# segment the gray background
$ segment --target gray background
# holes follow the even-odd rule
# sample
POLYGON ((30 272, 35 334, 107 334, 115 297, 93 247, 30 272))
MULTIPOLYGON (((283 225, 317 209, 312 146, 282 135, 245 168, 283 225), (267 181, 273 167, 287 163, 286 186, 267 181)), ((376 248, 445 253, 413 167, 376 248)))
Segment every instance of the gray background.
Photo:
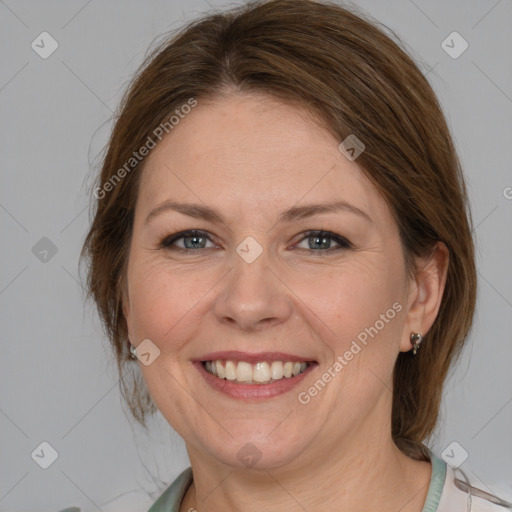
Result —
MULTIPOLYGON (((151 424, 149 435, 126 419, 120 398, 113 360, 92 307, 84 304, 77 263, 80 247, 88 226, 88 189, 98 156, 111 127, 111 116, 131 76, 155 37, 210 9, 205 1, 30 1, 0 0, 1 66, 0 84, 1 156, 0 218, 2 234, 2 264, 0 270, 0 308, 2 323, 0 390, 0 511, 54 511, 74 504, 86 511, 144 510, 188 463, 184 445, 159 414, 151 424), (42 31, 48 31, 60 46, 48 59, 42 59, 30 46, 42 31), (35 463, 30 454, 45 440, 58 452, 58 459, 46 470, 35 463), (58 252, 45 255, 33 247, 44 236, 52 241, 58 252)), ((507 498, 512 498, 512 342, 512 239, 512 172, 512 0, 395 1, 360 0, 355 4, 397 32, 430 80, 443 105, 465 169, 474 215, 480 285, 475 325, 464 357, 447 382, 440 426, 430 445, 439 454, 455 440, 470 454, 462 467, 474 483, 507 498), (470 46, 458 59, 451 58, 440 45, 453 30, 459 32, 470 46)), ((229 4, 208 0, 215 7, 229 4)))

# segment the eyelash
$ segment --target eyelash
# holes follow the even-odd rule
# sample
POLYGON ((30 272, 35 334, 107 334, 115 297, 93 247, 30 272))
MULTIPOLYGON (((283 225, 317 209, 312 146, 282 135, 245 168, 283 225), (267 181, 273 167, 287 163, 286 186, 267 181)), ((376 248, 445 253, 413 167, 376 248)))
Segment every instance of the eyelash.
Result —
MULTIPOLYGON (((346 239, 334 233, 322 230, 312 230, 306 232, 304 237, 300 239, 297 243, 300 243, 312 237, 330 239, 339 244, 339 247, 333 247, 323 250, 307 249, 299 248, 299 250, 303 250, 320 255, 331 254, 331 253, 352 248, 352 244, 346 239)), ((211 242, 215 243, 208 235, 206 232, 197 230, 187 230, 165 237, 160 243, 159 248, 168 250, 171 249, 185 254, 196 253, 202 249, 191 249, 172 246, 177 241, 190 236, 200 236, 205 238, 211 242)), ((211 248, 203 248, 203 250, 209 249, 211 248)))

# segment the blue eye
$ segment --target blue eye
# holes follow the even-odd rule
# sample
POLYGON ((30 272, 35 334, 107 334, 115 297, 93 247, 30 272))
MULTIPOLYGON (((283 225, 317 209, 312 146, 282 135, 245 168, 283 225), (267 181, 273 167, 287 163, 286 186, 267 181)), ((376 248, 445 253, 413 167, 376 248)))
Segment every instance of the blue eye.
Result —
POLYGON ((311 252, 322 253, 338 251, 351 248, 351 244, 344 238, 338 235, 324 231, 309 231, 306 235, 300 242, 308 241, 308 247, 302 248, 311 252), (338 247, 332 247, 330 243, 333 241, 338 244, 338 247))
MULTIPOLYGON (((172 249, 187 253, 194 252, 201 249, 209 249, 217 247, 206 232, 197 230, 188 230, 171 235, 162 240, 160 247, 164 249, 172 249), (183 240, 182 247, 176 243, 183 240), (214 245, 207 247, 208 242, 214 245)), ((348 249, 352 247, 351 243, 341 236, 326 231, 318 230, 307 232, 305 237, 302 238, 299 243, 306 241, 308 242, 308 247, 296 247, 300 249, 308 251, 311 253, 323 254, 348 249), (331 244, 334 241, 338 246, 332 247, 331 244)))
POLYGON ((193 230, 189 230, 172 235, 164 239, 160 245, 164 248, 176 248, 185 252, 192 251, 199 249, 210 248, 205 246, 208 241, 211 242, 211 240, 205 232, 193 230), (179 240, 184 240, 184 246, 181 247, 176 245, 179 240))

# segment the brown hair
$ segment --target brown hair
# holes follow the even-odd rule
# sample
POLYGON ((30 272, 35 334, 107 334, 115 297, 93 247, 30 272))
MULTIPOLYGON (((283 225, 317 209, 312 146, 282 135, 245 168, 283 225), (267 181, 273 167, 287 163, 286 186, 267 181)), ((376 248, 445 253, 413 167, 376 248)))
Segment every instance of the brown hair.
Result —
POLYGON ((103 195, 97 200, 94 219, 81 253, 88 261, 88 291, 95 300, 117 359, 121 392, 136 420, 145 425, 145 415, 157 411, 138 372, 133 372, 130 381, 124 375, 129 358, 126 322, 122 312, 122 294, 138 186, 144 161, 137 162, 111 187, 105 185, 133 155, 174 111, 191 99, 211 99, 234 91, 264 93, 309 109, 340 142, 353 133, 367 146, 356 161, 387 201, 399 228, 408 272, 415 273, 414 256, 427 257, 438 240, 448 247, 450 256, 446 286, 439 312, 416 357, 400 352, 395 366, 392 414, 392 436, 398 446, 412 458, 427 459, 421 442, 433 433, 437 420, 444 381, 452 361, 457 358, 471 327, 476 295, 476 276, 471 219, 461 168, 443 112, 429 83, 408 54, 374 20, 332 3, 307 0, 274 0, 248 4, 223 13, 210 14, 187 25, 148 55, 122 100, 104 156, 98 186, 103 195))

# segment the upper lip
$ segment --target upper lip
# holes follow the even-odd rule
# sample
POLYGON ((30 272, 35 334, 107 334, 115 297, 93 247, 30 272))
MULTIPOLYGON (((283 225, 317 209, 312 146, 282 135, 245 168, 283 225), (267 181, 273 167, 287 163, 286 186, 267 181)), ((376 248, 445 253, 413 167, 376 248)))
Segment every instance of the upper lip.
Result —
POLYGON ((243 361, 251 363, 254 363, 266 361, 315 362, 315 360, 311 358, 302 356, 279 352, 266 352, 250 353, 239 351, 221 351, 207 354, 196 359, 196 361, 202 361, 200 362, 220 360, 243 361))

